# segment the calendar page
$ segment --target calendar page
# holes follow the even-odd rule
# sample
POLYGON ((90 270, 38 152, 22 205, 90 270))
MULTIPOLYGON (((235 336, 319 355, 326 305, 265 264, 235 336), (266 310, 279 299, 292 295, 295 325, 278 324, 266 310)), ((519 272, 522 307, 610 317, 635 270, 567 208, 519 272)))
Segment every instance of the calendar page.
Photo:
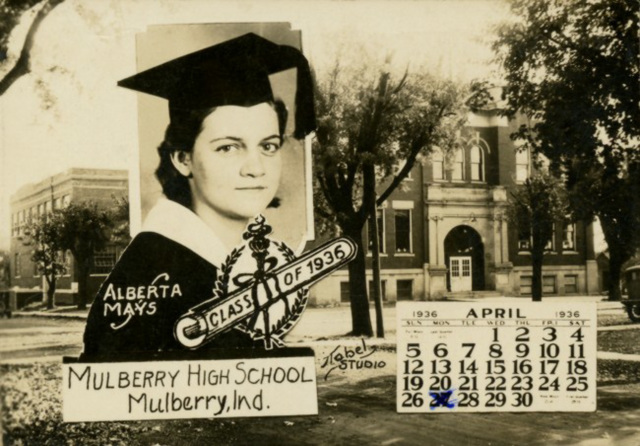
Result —
POLYGON ((596 304, 584 302, 527 302, 516 303, 426 302, 397 302, 397 351, 398 365, 397 388, 397 412, 410 413, 562 411, 594 411, 596 407, 596 304))

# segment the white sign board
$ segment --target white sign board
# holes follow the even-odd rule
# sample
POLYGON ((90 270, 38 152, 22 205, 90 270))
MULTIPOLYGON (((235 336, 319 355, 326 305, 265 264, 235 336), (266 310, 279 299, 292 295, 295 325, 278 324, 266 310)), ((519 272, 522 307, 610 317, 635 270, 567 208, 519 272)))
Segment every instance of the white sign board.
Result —
POLYGON ((527 301, 520 303, 399 302, 397 306, 397 350, 398 366, 397 389, 397 411, 411 413, 561 411, 594 411, 596 407, 596 303, 538 302, 527 301))
POLYGON ((223 360, 126 362, 118 363, 76 363, 63 365, 63 418, 65 422, 166 419, 312 415, 318 412, 315 368, 313 356, 223 360))

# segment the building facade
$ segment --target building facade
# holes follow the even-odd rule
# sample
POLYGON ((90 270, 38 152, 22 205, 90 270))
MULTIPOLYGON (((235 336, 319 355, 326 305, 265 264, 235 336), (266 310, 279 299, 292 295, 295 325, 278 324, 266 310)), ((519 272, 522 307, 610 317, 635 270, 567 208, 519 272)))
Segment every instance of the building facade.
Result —
MULTIPOLYGON (((11 216, 10 267, 10 288, 14 304, 18 309, 32 302, 41 301, 46 290, 46 281, 39 273, 35 263, 31 259, 33 249, 26 229, 29 222, 49 213, 53 210, 60 209, 71 203, 92 202, 105 209, 114 207, 117 199, 128 198, 128 172, 124 170, 90 169, 73 168, 52 176, 34 184, 25 185, 10 197, 11 216)), ((124 247, 111 245, 96 254, 94 267, 89 280, 89 291, 92 296, 111 270, 124 247)), ((55 297, 56 304, 71 304, 75 302, 77 290, 77 272, 72 256, 68 253, 61 253, 67 266, 67 271, 57 282, 55 297)))
MULTIPOLYGON (((531 296, 532 274, 528 240, 519 240, 517 232, 507 221, 508 194, 532 174, 531 154, 518 149, 510 137, 520 123, 501 117, 496 109, 480 111, 470 115, 463 145, 456 152, 445 154, 437 149, 415 166, 410 175, 378 211, 378 222, 381 251, 381 287, 384 301, 437 299, 452 293, 487 294, 514 296, 531 296)), ((562 222, 564 216, 559 216, 553 240, 548 244, 543 267, 543 294, 548 295, 581 295, 599 293, 592 224, 562 222)), ((348 272, 344 268, 311 289, 311 301, 319 305, 348 302, 348 272)), ((365 242, 370 245, 371 235, 365 228, 365 242)))

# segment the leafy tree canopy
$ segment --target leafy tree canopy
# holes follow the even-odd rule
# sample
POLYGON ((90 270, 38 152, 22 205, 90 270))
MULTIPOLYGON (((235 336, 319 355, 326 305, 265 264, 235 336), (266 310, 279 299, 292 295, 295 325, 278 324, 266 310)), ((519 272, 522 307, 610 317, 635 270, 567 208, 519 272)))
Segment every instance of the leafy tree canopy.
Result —
POLYGON ((94 254, 98 251, 104 249, 110 239, 110 230, 113 226, 112 212, 105 210, 101 210, 96 203, 71 203, 65 208, 54 212, 54 218, 60 222, 58 235, 59 242, 63 249, 71 251, 74 257, 78 271, 78 307, 82 309, 86 306, 88 298, 87 282, 94 260, 94 254))
POLYGON ((0 64, 7 58, 8 45, 8 41, 12 31, 19 21, 23 13, 30 8, 37 4, 39 0, 2 0, 0 3, 0 64))
POLYGON ((76 256, 82 257, 85 253, 90 252, 91 254, 96 250, 103 249, 109 239, 108 231, 112 224, 110 213, 100 209, 95 203, 70 203, 66 208, 56 211, 54 215, 56 219, 60 221, 58 237, 64 249, 69 249, 76 256))
POLYGON ((64 255, 65 249, 62 244, 59 236, 61 228, 61 220, 50 214, 29 222, 27 226, 27 232, 28 238, 26 243, 33 247, 31 259, 34 262, 39 273, 44 276, 48 286, 47 293, 47 308, 54 308, 54 298, 58 277, 67 271, 64 255))
POLYGON ((542 168, 524 182, 522 186, 512 191, 508 209, 508 219, 516 228, 519 239, 530 239, 529 248, 531 255, 533 272, 532 295, 534 302, 542 299, 542 260, 548 243, 554 235, 554 224, 563 221, 567 211, 566 195, 560 181, 542 168))
POLYGON ((54 276, 58 276, 66 272, 66 267, 60 254, 63 249, 58 235, 60 228, 60 220, 43 217, 42 218, 29 224, 27 231, 31 240, 29 242, 33 247, 32 259, 36 264, 39 272, 47 277, 54 276))
POLYGON ((639 27, 640 3, 626 0, 514 0, 512 4, 513 21, 500 27, 494 48, 503 64, 507 83, 506 96, 510 117, 522 112, 529 118, 529 122, 521 126, 515 136, 524 139, 533 150, 546 156, 550 161, 552 170, 563 175, 569 195, 572 213, 579 219, 599 218, 611 255, 612 300, 616 298, 618 278, 622 263, 632 255, 640 244, 640 152, 640 121, 637 109, 640 103, 639 27))

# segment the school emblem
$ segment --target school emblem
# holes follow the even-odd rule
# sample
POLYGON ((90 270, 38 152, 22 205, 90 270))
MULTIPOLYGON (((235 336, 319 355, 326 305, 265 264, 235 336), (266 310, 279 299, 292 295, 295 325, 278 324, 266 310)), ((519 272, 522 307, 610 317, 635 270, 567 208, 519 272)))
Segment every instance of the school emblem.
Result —
POLYGON ((196 349, 232 328, 248 333, 255 340, 262 340, 266 349, 284 346, 283 337, 301 317, 308 300, 308 287, 349 262, 355 257, 357 248, 354 242, 347 238, 337 238, 297 258, 292 250, 283 243, 269 238, 272 229, 261 214, 248 228, 242 237, 248 242, 231 252, 223 265, 212 298, 192 308, 176 322, 174 333, 177 340, 187 348, 196 349))

